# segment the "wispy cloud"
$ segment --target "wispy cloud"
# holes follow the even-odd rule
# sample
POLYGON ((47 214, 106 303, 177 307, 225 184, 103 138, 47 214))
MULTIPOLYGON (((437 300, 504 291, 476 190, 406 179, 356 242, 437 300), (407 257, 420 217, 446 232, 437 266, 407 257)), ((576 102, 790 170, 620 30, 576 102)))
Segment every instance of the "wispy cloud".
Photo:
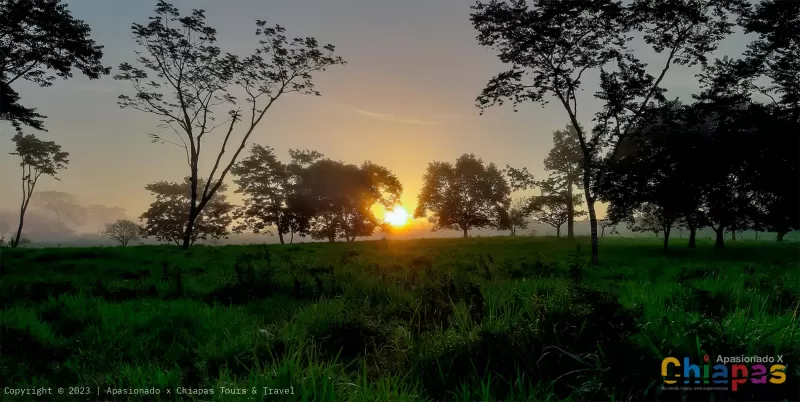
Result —
POLYGON ((437 122, 427 120, 411 119, 400 117, 393 114, 375 112, 358 108, 351 108, 350 110, 361 115, 374 119, 379 120, 402 124, 425 125, 433 125, 437 122))
POLYGON ((470 115, 454 113, 437 113, 433 114, 434 117, 438 119, 447 120, 456 120, 471 119, 477 116, 478 114, 476 111, 475 115, 470 115))

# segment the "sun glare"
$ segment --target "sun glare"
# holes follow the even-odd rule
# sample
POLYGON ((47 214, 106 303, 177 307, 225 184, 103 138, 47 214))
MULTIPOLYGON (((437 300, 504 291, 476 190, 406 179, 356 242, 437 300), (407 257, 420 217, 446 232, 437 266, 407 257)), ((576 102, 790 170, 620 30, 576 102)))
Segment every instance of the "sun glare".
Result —
POLYGON ((387 211, 384 217, 384 221, 394 226, 402 226, 407 223, 410 216, 403 206, 397 206, 394 207, 392 211, 387 211))

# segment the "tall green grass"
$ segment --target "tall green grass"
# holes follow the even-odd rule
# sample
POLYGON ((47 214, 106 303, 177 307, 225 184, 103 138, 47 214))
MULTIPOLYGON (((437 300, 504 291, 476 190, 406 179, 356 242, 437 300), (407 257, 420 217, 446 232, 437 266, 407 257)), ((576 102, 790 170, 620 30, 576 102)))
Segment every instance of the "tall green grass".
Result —
MULTIPOLYGON (((736 242, 719 251, 702 241, 694 251, 674 241, 672 252, 662 253, 658 239, 602 239, 600 267, 587 266, 588 239, 558 240, 551 238, 475 238, 295 245, 195 247, 186 252, 170 246, 4 250, 0 280, 0 387, 88 387, 93 394, 106 389, 158 388, 160 399, 229 400, 243 396, 222 393, 222 389, 240 389, 263 400, 521 400, 552 401, 575 400, 797 400, 800 396, 798 361, 800 357, 800 280, 798 243, 736 242), (738 391, 661 391, 660 360, 669 356, 700 361, 703 355, 782 355, 788 366, 785 384, 745 385, 738 391), (215 394, 175 394, 176 387, 188 390, 213 389, 215 394), (291 394, 265 394, 264 389, 291 389, 291 394)), ((139 400, 141 396, 113 396, 91 395, 92 400, 139 400)), ((72 395, 47 397, 74 401, 72 395)))

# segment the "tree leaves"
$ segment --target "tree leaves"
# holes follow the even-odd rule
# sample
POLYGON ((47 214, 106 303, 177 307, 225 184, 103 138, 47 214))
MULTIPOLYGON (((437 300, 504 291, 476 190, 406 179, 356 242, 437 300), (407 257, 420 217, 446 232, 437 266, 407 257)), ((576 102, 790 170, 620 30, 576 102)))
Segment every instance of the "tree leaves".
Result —
POLYGON ((18 104, 19 96, 10 86, 18 80, 30 81, 42 87, 51 86, 56 77, 71 78, 73 69, 77 69, 90 79, 96 79, 109 73, 110 69, 101 65, 102 46, 96 44, 90 37, 91 29, 81 20, 75 19, 60 0, 0 0, 0 120, 8 121, 20 131, 23 125, 40 130, 44 129, 43 120, 45 116, 38 114, 35 108, 28 108, 18 104))
MULTIPOLYGON (((156 196, 156 200, 151 204, 147 211, 140 216, 140 220, 145 221, 143 237, 153 237, 159 241, 167 241, 179 244, 184 237, 185 225, 188 220, 189 215, 191 192, 191 178, 187 177, 180 183, 162 181, 148 184, 145 188, 156 196)), ((198 240, 227 238, 233 218, 234 206, 226 200, 224 193, 227 187, 223 185, 216 195, 212 197, 207 206, 198 216, 190 240, 192 244, 198 240)), ((205 180, 200 179, 197 184, 201 186, 205 184, 205 180)))
POLYGON ((469 229, 487 227, 504 228, 508 227, 511 188, 503 176, 503 172, 492 163, 486 165, 472 154, 464 154, 453 164, 446 162, 431 162, 423 178, 424 184, 418 196, 418 203, 414 215, 415 219, 428 216, 428 221, 433 224, 433 230, 448 229, 463 230, 465 237, 469 229))

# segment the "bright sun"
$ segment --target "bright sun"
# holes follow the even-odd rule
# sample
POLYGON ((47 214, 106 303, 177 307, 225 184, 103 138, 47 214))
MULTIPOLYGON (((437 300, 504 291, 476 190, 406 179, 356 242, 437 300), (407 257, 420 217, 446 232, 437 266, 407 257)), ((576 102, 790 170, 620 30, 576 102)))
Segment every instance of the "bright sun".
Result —
POLYGON ((384 221, 394 226, 402 226, 406 224, 410 216, 403 206, 397 206, 393 207, 393 210, 385 212, 384 221))

